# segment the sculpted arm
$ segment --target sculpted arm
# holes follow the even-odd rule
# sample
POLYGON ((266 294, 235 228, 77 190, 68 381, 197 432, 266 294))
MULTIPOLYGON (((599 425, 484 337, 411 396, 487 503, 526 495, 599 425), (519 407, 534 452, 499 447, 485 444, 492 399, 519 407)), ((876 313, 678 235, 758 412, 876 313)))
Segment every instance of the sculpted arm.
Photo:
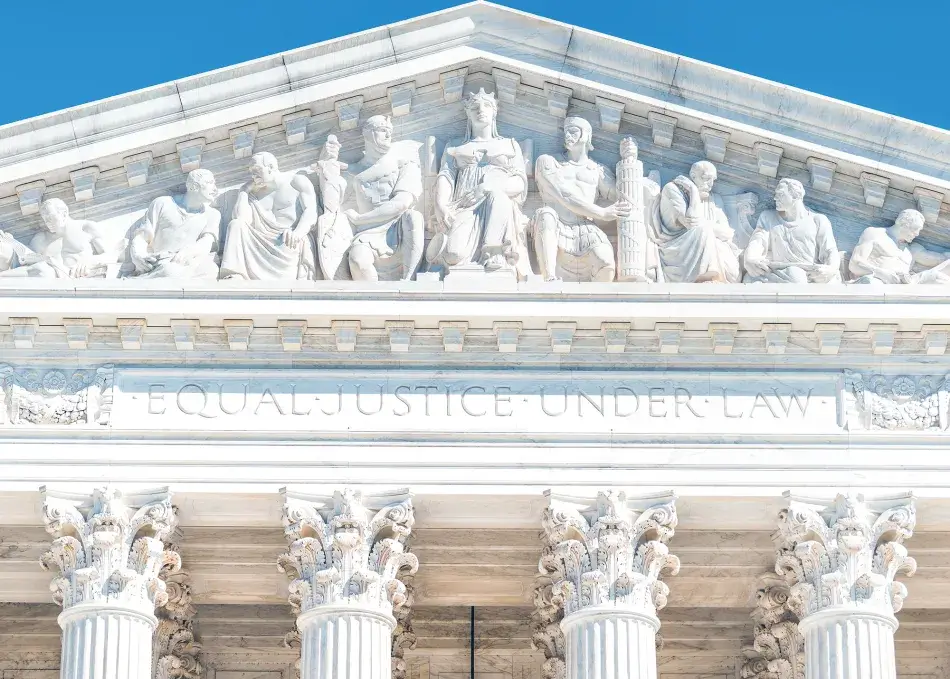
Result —
POLYGON ((151 202, 133 236, 130 246, 130 257, 138 274, 150 271, 154 268, 157 258, 149 253, 149 247, 154 239, 160 218, 161 206, 161 199, 156 199, 151 202))
POLYGON ((762 276, 770 272, 771 268, 768 261, 769 237, 769 233, 762 221, 761 215, 760 218, 745 250, 744 257, 744 261, 745 267, 748 273, 754 276, 762 276))
POLYGON ((294 229, 295 235, 298 239, 305 237, 313 228, 316 224, 318 216, 316 193, 312 183, 307 177, 301 174, 296 174, 291 181, 291 185, 298 191, 300 204, 303 209, 301 214, 294 229))
POLYGON ((559 164, 554 158, 548 155, 542 155, 537 158, 535 172, 539 190, 545 203, 556 204, 576 214, 592 219, 604 220, 608 219, 605 209, 586 199, 576 191, 574 186, 567 182, 562 181, 558 176, 557 171, 559 164))
POLYGON ((916 243, 911 243, 909 248, 917 265, 927 268, 932 268, 941 264, 950 258, 950 255, 930 250, 916 243))
POLYGON ((422 193, 422 181, 421 168, 417 162, 406 162, 400 167, 399 176, 391 197, 368 212, 361 214, 351 210, 347 212, 347 216, 353 226, 366 229, 391 223, 412 208, 418 198, 422 193))
POLYGON ((90 221, 86 221, 81 224, 83 229, 90 237, 90 243, 93 249, 96 254, 86 262, 86 266, 94 266, 100 264, 109 264, 117 261, 119 254, 116 249, 115 244, 110 242, 106 239, 102 229, 97 223, 90 221))
POLYGON ((862 234, 850 257, 848 271, 855 277, 870 275, 886 283, 897 283, 902 282, 897 274, 877 266, 873 256, 876 238, 881 237, 882 231, 868 227, 862 234))

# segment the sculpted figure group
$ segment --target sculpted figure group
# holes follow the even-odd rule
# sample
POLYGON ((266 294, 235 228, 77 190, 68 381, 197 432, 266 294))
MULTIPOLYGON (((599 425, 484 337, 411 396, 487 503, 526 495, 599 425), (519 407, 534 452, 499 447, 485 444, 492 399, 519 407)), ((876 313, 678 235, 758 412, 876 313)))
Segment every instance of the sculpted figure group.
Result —
POLYGON ((372 116, 363 123, 363 157, 350 165, 339 160, 341 143, 330 134, 309 173, 280 171, 274 154, 263 152, 251 156, 249 181, 239 189, 224 232, 214 175, 204 168, 188 173, 184 195, 157 197, 124 239, 112 243, 96 222, 72 218, 64 202, 54 198, 41 203, 42 229, 27 246, 0 231, 0 277, 74 278, 128 276, 142 278, 272 280, 411 280, 424 266, 449 276, 457 272, 502 274, 522 280, 536 273, 544 280, 763 283, 950 284, 950 254, 928 250, 914 242, 925 223, 921 212, 905 209, 890 228, 867 227, 844 267, 828 217, 805 207, 805 187, 795 179, 780 179, 774 191, 775 208, 761 212, 753 228, 750 219, 758 197, 751 193, 723 197, 713 191, 718 169, 706 160, 662 186, 643 174, 634 139, 623 139, 616 172, 591 158, 593 130, 587 119, 568 116, 563 124, 563 154, 540 154, 532 171, 541 205, 525 213, 530 174, 520 142, 498 133, 496 96, 481 90, 463 99, 467 122, 464 138, 446 144, 430 196, 425 192, 419 142, 393 140, 393 125, 387 116, 372 116), (423 201, 431 208, 428 226, 423 215, 423 201), (607 232, 617 232, 616 253, 607 232))

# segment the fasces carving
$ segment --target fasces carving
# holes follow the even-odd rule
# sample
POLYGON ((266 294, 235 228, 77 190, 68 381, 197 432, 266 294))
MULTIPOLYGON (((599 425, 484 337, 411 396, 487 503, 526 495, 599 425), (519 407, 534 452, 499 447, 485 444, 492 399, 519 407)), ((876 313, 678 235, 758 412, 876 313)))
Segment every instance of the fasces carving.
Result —
POLYGON ((900 609, 907 594, 907 587, 893 578, 900 573, 914 574, 916 563, 902 543, 912 535, 916 518, 913 496, 867 500, 862 495, 852 496, 838 495, 831 503, 788 496, 788 507, 779 514, 778 549, 776 571, 790 585, 789 606, 802 621, 808 616, 833 608, 848 607, 890 617, 900 609))
POLYGON ((177 552, 166 550, 164 542, 172 532, 175 520, 169 493, 165 489, 137 494, 124 494, 113 488, 100 488, 90 496, 45 490, 43 510, 46 529, 54 538, 51 548, 41 558, 43 569, 59 571, 51 586, 54 601, 66 610, 85 604, 108 604, 130 609, 152 617, 156 606, 164 605, 168 599, 165 582, 159 575, 164 567, 175 571, 181 564, 177 552))
POLYGON ((113 399, 114 369, 111 364, 99 368, 69 371, 34 369, 16 369, 6 364, 0 364, 0 424, 23 425, 63 425, 88 424, 109 425, 113 399))
POLYGON ((152 201, 140 223, 136 227, 130 245, 130 258, 135 268, 134 275, 146 278, 203 279, 217 280, 218 268, 215 259, 217 253, 221 215, 212 205, 217 197, 217 189, 214 176, 210 171, 200 169, 189 172, 186 183, 186 193, 182 196, 163 196, 152 201))
POLYGON ((551 578, 554 600, 562 606, 566 617, 588 607, 621 606, 653 615, 666 605, 669 588, 660 578, 663 573, 677 574, 680 560, 669 552, 667 543, 673 535, 677 520, 674 495, 667 495, 628 499, 624 492, 599 492, 594 503, 580 498, 548 494, 549 504, 543 513, 542 526, 546 539, 553 547, 540 561, 539 570, 551 578))
POLYGON ((631 208, 628 215, 619 217, 617 221, 617 278, 622 281, 653 282, 663 280, 657 247, 650 234, 648 225, 656 198, 660 190, 658 182, 644 176, 643 164, 638 157, 638 147, 633 137, 625 137, 620 144, 621 159, 616 165, 617 194, 627 201, 631 208))
POLYGON ((482 267, 487 271, 516 271, 521 279, 530 273, 526 244, 526 220, 521 211, 528 189, 525 162, 520 145, 515 139, 503 137, 497 132, 497 103, 494 95, 480 90, 467 96, 464 104, 468 120, 466 134, 461 141, 447 145, 443 153, 435 196, 435 234, 428 247, 426 256, 430 264, 448 269, 482 267))
POLYGON ((559 158, 545 154, 538 157, 535 169, 535 177, 544 206, 535 212, 531 225, 541 275, 545 280, 596 281, 608 282, 614 280, 616 268, 613 249, 606 235, 595 221, 611 222, 630 215, 633 206, 622 197, 618 198, 615 179, 610 169, 588 157, 588 153, 592 148, 592 125, 582 118, 570 117, 564 121, 564 137, 565 157, 559 158), (617 201, 607 207, 601 207, 595 201, 599 198, 617 201))
POLYGON ((864 230, 849 259, 849 269, 854 283, 939 284, 950 284, 950 255, 929 250, 914 242, 925 224, 925 216, 917 210, 908 209, 901 212, 892 226, 887 228, 871 227, 864 230))
POLYGON ((251 181, 243 186, 238 196, 228 228, 221 264, 221 277, 250 280, 313 280, 317 269, 311 231, 318 220, 316 193, 310 180, 304 174, 280 172, 276 157, 265 152, 252 155, 250 169, 251 181))
POLYGON ((798 629, 798 619, 788 606, 789 596, 789 585, 774 574, 762 576, 755 594, 755 608, 751 615, 754 622, 754 640, 752 646, 741 649, 746 659, 740 670, 740 679, 805 679, 804 639, 798 629))
POLYGON ((841 283, 840 258, 831 225, 827 217, 806 208, 803 201, 805 194, 804 186, 795 179, 780 179, 774 193, 776 209, 761 213, 744 255, 745 282, 794 283, 841 283))
POLYGON ((847 426, 851 429, 922 430, 945 430, 948 425, 948 410, 950 406, 950 376, 925 375, 921 376, 897 376, 867 375, 847 370, 844 377, 845 391, 844 405, 847 426))
POLYGON ((279 557, 279 569, 292 577, 289 601, 296 610, 303 613, 323 605, 347 605, 371 609, 388 614, 407 602, 406 586, 397 578, 403 570, 414 573, 418 567, 418 559, 403 549, 414 522, 411 498, 405 493, 365 497, 357 491, 345 490, 330 496, 312 496, 288 491, 284 493, 284 524, 290 550, 279 557))
POLYGON ((116 265, 124 243, 111 243, 95 221, 73 219, 70 215, 68 208, 62 200, 54 198, 43 202, 39 210, 45 228, 33 236, 29 247, 17 242, 10 234, 0 233, 0 277, 81 278, 106 277, 110 272, 110 265, 116 265))
POLYGON ((664 280, 670 282, 722 282, 735 283, 740 281, 739 249, 734 242, 735 233, 728 220, 720 197, 711 192, 718 172, 710 161, 700 161, 692 165, 689 177, 679 176, 664 186, 657 202, 653 222, 655 227, 653 237, 658 244, 664 280))
POLYGON ((425 228, 422 214, 415 207, 423 192, 419 143, 411 141, 392 142, 392 121, 386 116, 372 116, 363 125, 364 153, 359 163, 349 166, 338 161, 339 145, 335 137, 329 138, 314 169, 318 177, 323 210, 317 225, 317 241, 320 264, 325 279, 344 278, 346 268, 353 280, 408 280, 416 273, 423 255, 425 228), (342 210, 343 197, 348 183, 356 200, 356 209, 342 210))

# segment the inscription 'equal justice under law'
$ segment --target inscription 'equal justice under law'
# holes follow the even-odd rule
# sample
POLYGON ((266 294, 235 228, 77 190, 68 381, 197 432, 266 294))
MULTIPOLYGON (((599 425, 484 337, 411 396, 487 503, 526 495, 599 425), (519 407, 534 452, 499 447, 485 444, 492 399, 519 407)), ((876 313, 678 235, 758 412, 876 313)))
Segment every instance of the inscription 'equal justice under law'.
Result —
POLYGON ((231 416, 336 417, 358 413, 364 416, 481 417, 514 417, 521 416, 627 418, 635 416, 653 418, 704 418, 708 416, 731 418, 805 418, 814 391, 775 387, 754 392, 718 387, 706 395, 694 394, 688 387, 676 386, 633 387, 619 386, 592 388, 547 385, 525 393, 509 385, 402 384, 393 388, 383 384, 360 384, 338 385, 335 391, 317 394, 304 392, 294 383, 253 388, 251 383, 204 383, 190 382, 169 390, 164 383, 151 383, 148 388, 147 409, 148 415, 159 416, 174 413, 210 419, 231 416))

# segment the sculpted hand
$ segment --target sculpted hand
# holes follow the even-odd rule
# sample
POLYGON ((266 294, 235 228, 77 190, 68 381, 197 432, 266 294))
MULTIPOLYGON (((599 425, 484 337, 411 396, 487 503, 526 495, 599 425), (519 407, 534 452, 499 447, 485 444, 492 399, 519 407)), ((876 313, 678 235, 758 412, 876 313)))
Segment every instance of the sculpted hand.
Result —
POLYGON ((816 282, 828 282, 834 277, 837 272, 837 268, 830 265, 816 265, 813 271, 813 280, 816 282))
POLYGON ((85 278, 88 272, 87 267, 84 263, 73 267, 69 270, 69 274, 71 278, 85 278))
POLYGON ((298 248, 303 242, 305 236, 296 232, 296 230, 290 229, 283 232, 282 243, 285 247, 292 249, 298 248))
POLYGON ((745 262, 745 266, 746 270, 750 275, 758 277, 763 276, 771 272, 771 265, 768 259, 763 258, 758 260, 748 259, 745 262))
POLYGON ((603 219, 609 221, 614 221, 629 216, 632 210, 632 205, 624 198, 622 198, 610 206, 603 209, 603 219))
POLYGON ((362 217, 356 210, 352 209, 348 209, 344 211, 344 215, 352 226, 358 226, 362 224, 362 217))

